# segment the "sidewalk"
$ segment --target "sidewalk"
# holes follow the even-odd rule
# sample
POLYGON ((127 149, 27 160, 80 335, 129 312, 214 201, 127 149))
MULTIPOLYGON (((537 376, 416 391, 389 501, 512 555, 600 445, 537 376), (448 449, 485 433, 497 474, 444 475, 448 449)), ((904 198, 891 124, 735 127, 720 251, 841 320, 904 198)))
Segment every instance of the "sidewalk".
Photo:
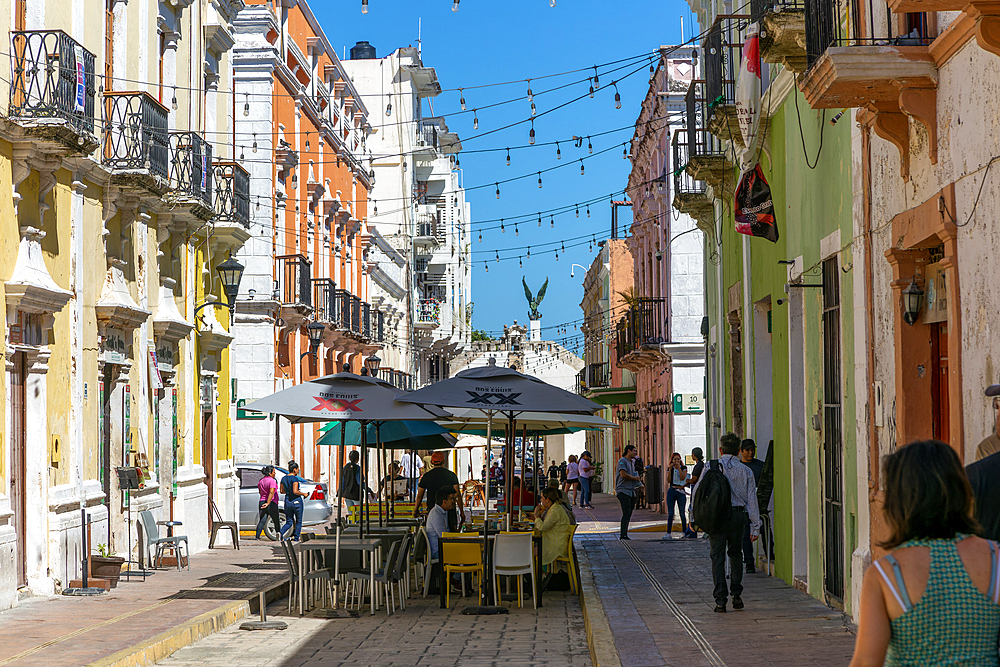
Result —
MULTIPOLYGON (((664 533, 645 533, 630 529, 631 541, 618 541, 617 530, 620 511, 617 499, 606 495, 594 495, 595 510, 576 510, 584 534, 577 546, 583 568, 591 573, 621 667, 654 667, 682 665, 686 667, 848 665, 853 651, 854 637, 843 614, 786 585, 782 580, 759 573, 743 576, 745 610, 714 613, 708 539, 681 539, 676 532, 668 538, 664 533), (597 529, 613 526, 612 534, 597 535, 597 529)), ((639 520, 649 522, 651 513, 647 511, 639 520)))
MULTIPOLYGON (((144 647, 146 655, 161 657, 178 646, 182 646, 230 624, 249 613, 251 599, 254 609, 259 591, 278 589, 287 578, 287 568, 275 543, 243 539, 240 551, 225 547, 192 555, 190 570, 160 569, 143 583, 139 577, 130 582, 122 581, 107 594, 91 598, 58 596, 26 599, 16 608, 0 613, 0 666, 44 665, 48 667, 124 664, 125 657, 144 647)), ((128 665, 152 664, 132 657, 128 665)))

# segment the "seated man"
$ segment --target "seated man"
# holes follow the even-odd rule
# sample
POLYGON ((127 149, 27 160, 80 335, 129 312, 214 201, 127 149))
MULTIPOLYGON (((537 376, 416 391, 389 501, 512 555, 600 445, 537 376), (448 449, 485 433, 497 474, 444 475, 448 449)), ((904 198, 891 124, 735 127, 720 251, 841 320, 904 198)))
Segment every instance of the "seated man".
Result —
POLYGON ((524 506, 535 507, 535 500, 534 496, 529 489, 527 484, 523 484, 520 478, 516 476, 512 480, 513 484, 512 499, 512 507, 517 508, 524 506))
POLYGON ((442 534, 449 531, 448 512, 455 507, 455 493, 453 489, 445 487, 437 490, 435 497, 435 506, 428 512, 425 526, 431 555, 435 559, 439 559, 439 541, 442 534))

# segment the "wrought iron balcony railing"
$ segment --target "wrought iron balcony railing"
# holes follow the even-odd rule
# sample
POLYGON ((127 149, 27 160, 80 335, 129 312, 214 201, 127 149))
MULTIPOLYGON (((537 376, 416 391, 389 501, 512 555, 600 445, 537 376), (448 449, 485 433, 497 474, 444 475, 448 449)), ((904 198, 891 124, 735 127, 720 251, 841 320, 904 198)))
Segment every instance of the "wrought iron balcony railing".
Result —
POLYGON ((588 374, 587 383, 588 388, 605 388, 610 386, 610 362, 590 363, 585 370, 588 374))
POLYGON ((693 194, 704 194, 707 189, 703 181, 695 180, 686 170, 689 159, 689 151, 687 141, 690 135, 684 128, 675 131, 672 143, 674 190, 675 197, 693 194))
POLYGON ((379 343, 383 343, 386 341, 385 322, 385 313, 382 311, 377 311, 374 313, 373 326, 374 340, 379 343))
POLYGON ((299 253, 292 255, 284 255, 276 257, 278 264, 278 294, 281 304, 312 307, 312 293, 311 264, 307 258, 299 253))
POLYGON ((337 328, 346 331, 351 331, 351 317, 352 309, 351 305, 352 295, 347 289, 336 289, 336 313, 335 322, 337 328))
POLYGON ((169 136, 170 148, 170 182, 175 194, 184 199, 196 200, 210 210, 213 206, 212 188, 213 178, 212 146, 197 132, 171 132, 169 136))
POLYGON ((710 121, 718 108, 735 105, 736 99, 736 85, 741 63, 743 45, 750 20, 748 15, 731 15, 719 14, 703 40, 703 50, 705 62, 705 88, 708 105, 706 119, 710 121))
POLYGON ((64 32, 54 31, 11 31, 11 79, 9 103, 9 116, 19 119, 56 119, 64 121, 77 134, 94 135, 95 119, 95 56, 64 32))
POLYGON ((420 324, 440 324, 441 304, 437 299, 421 299, 418 301, 417 316, 417 322, 420 324))
POLYGON ((362 334, 362 329, 361 317, 362 313, 361 302, 360 298, 355 295, 351 294, 350 304, 351 302, 351 331, 357 334, 362 334))
POLYGON ((168 179, 170 166, 167 114, 167 109, 146 92, 104 92, 103 164, 115 171, 144 171, 164 179, 168 179))
POLYGON ((656 298, 642 297, 635 305, 631 306, 616 326, 617 350, 617 358, 619 362, 630 353, 642 350, 644 345, 653 345, 667 341, 667 333, 665 317, 664 298, 656 298))
POLYGON ((685 98, 686 111, 685 122, 685 129, 687 133, 687 143, 689 154, 689 160, 697 157, 723 155, 724 151, 721 140, 708 131, 708 113, 709 101, 707 97, 706 82, 702 80, 696 80, 691 82, 685 98))
POLYGON ((750 20, 762 26, 765 16, 770 13, 797 12, 804 11, 805 5, 805 0, 751 0, 750 5, 751 9, 750 20))
POLYGON ((848 0, 845 18, 840 0, 805 0, 807 68, 811 68, 830 47, 867 46, 926 46, 933 40, 932 27, 925 12, 907 13, 897 22, 886 0, 848 0))
POLYGON ((214 181, 215 216, 220 221, 238 224, 249 229, 250 221, 250 203, 249 186, 250 180, 249 173, 240 165, 234 162, 215 162, 214 167, 214 181))
POLYGON ((336 287, 334 281, 328 278, 318 278, 312 280, 313 290, 313 300, 315 319, 320 322, 336 324, 336 287))
POLYGON ((372 316, 370 303, 365 302, 361 302, 361 333, 363 337, 370 339, 372 338, 372 316))

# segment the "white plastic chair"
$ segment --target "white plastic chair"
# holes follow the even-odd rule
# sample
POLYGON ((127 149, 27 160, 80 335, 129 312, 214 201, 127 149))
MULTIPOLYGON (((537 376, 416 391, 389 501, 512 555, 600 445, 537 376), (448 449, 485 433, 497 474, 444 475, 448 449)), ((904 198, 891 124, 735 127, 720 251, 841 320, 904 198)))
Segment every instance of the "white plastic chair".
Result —
POLYGON ((429 589, 433 564, 439 563, 439 559, 432 558, 430 545, 428 536, 424 527, 420 525, 417 535, 413 551, 415 579, 418 588, 422 586, 422 597, 426 599, 429 589))
MULTIPOLYGON (((516 576, 531 575, 533 606, 537 610, 537 580, 534 563, 532 544, 532 533, 513 533, 501 532, 495 537, 494 550, 495 603, 500 605, 500 576, 516 576)), ((523 602, 523 587, 519 579, 517 583, 518 597, 518 606, 521 607, 523 602)))

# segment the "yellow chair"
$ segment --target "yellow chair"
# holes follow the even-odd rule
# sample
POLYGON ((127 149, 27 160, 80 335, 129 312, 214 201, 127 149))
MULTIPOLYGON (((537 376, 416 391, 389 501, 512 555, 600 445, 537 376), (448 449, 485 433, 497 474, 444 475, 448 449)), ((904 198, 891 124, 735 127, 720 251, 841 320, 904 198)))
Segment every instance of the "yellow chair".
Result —
POLYGON ((571 589, 574 594, 580 594, 578 577, 573 544, 574 535, 579 525, 572 525, 568 540, 567 550, 568 556, 559 556, 552 562, 557 563, 566 563, 571 584, 571 589))
MULTIPOLYGON (((439 552, 443 575, 441 585, 446 587, 446 606, 450 609, 450 576, 454 573, 478 573, 478 591, 481 598, 484 573, 482 543, 480 539, 468 539, 469 534, 451 533, 443 533, 439 552), (451 538, 449 541, 443 538, 451 538)), ((465 591, 463 578, 463 596, 465 591)))

